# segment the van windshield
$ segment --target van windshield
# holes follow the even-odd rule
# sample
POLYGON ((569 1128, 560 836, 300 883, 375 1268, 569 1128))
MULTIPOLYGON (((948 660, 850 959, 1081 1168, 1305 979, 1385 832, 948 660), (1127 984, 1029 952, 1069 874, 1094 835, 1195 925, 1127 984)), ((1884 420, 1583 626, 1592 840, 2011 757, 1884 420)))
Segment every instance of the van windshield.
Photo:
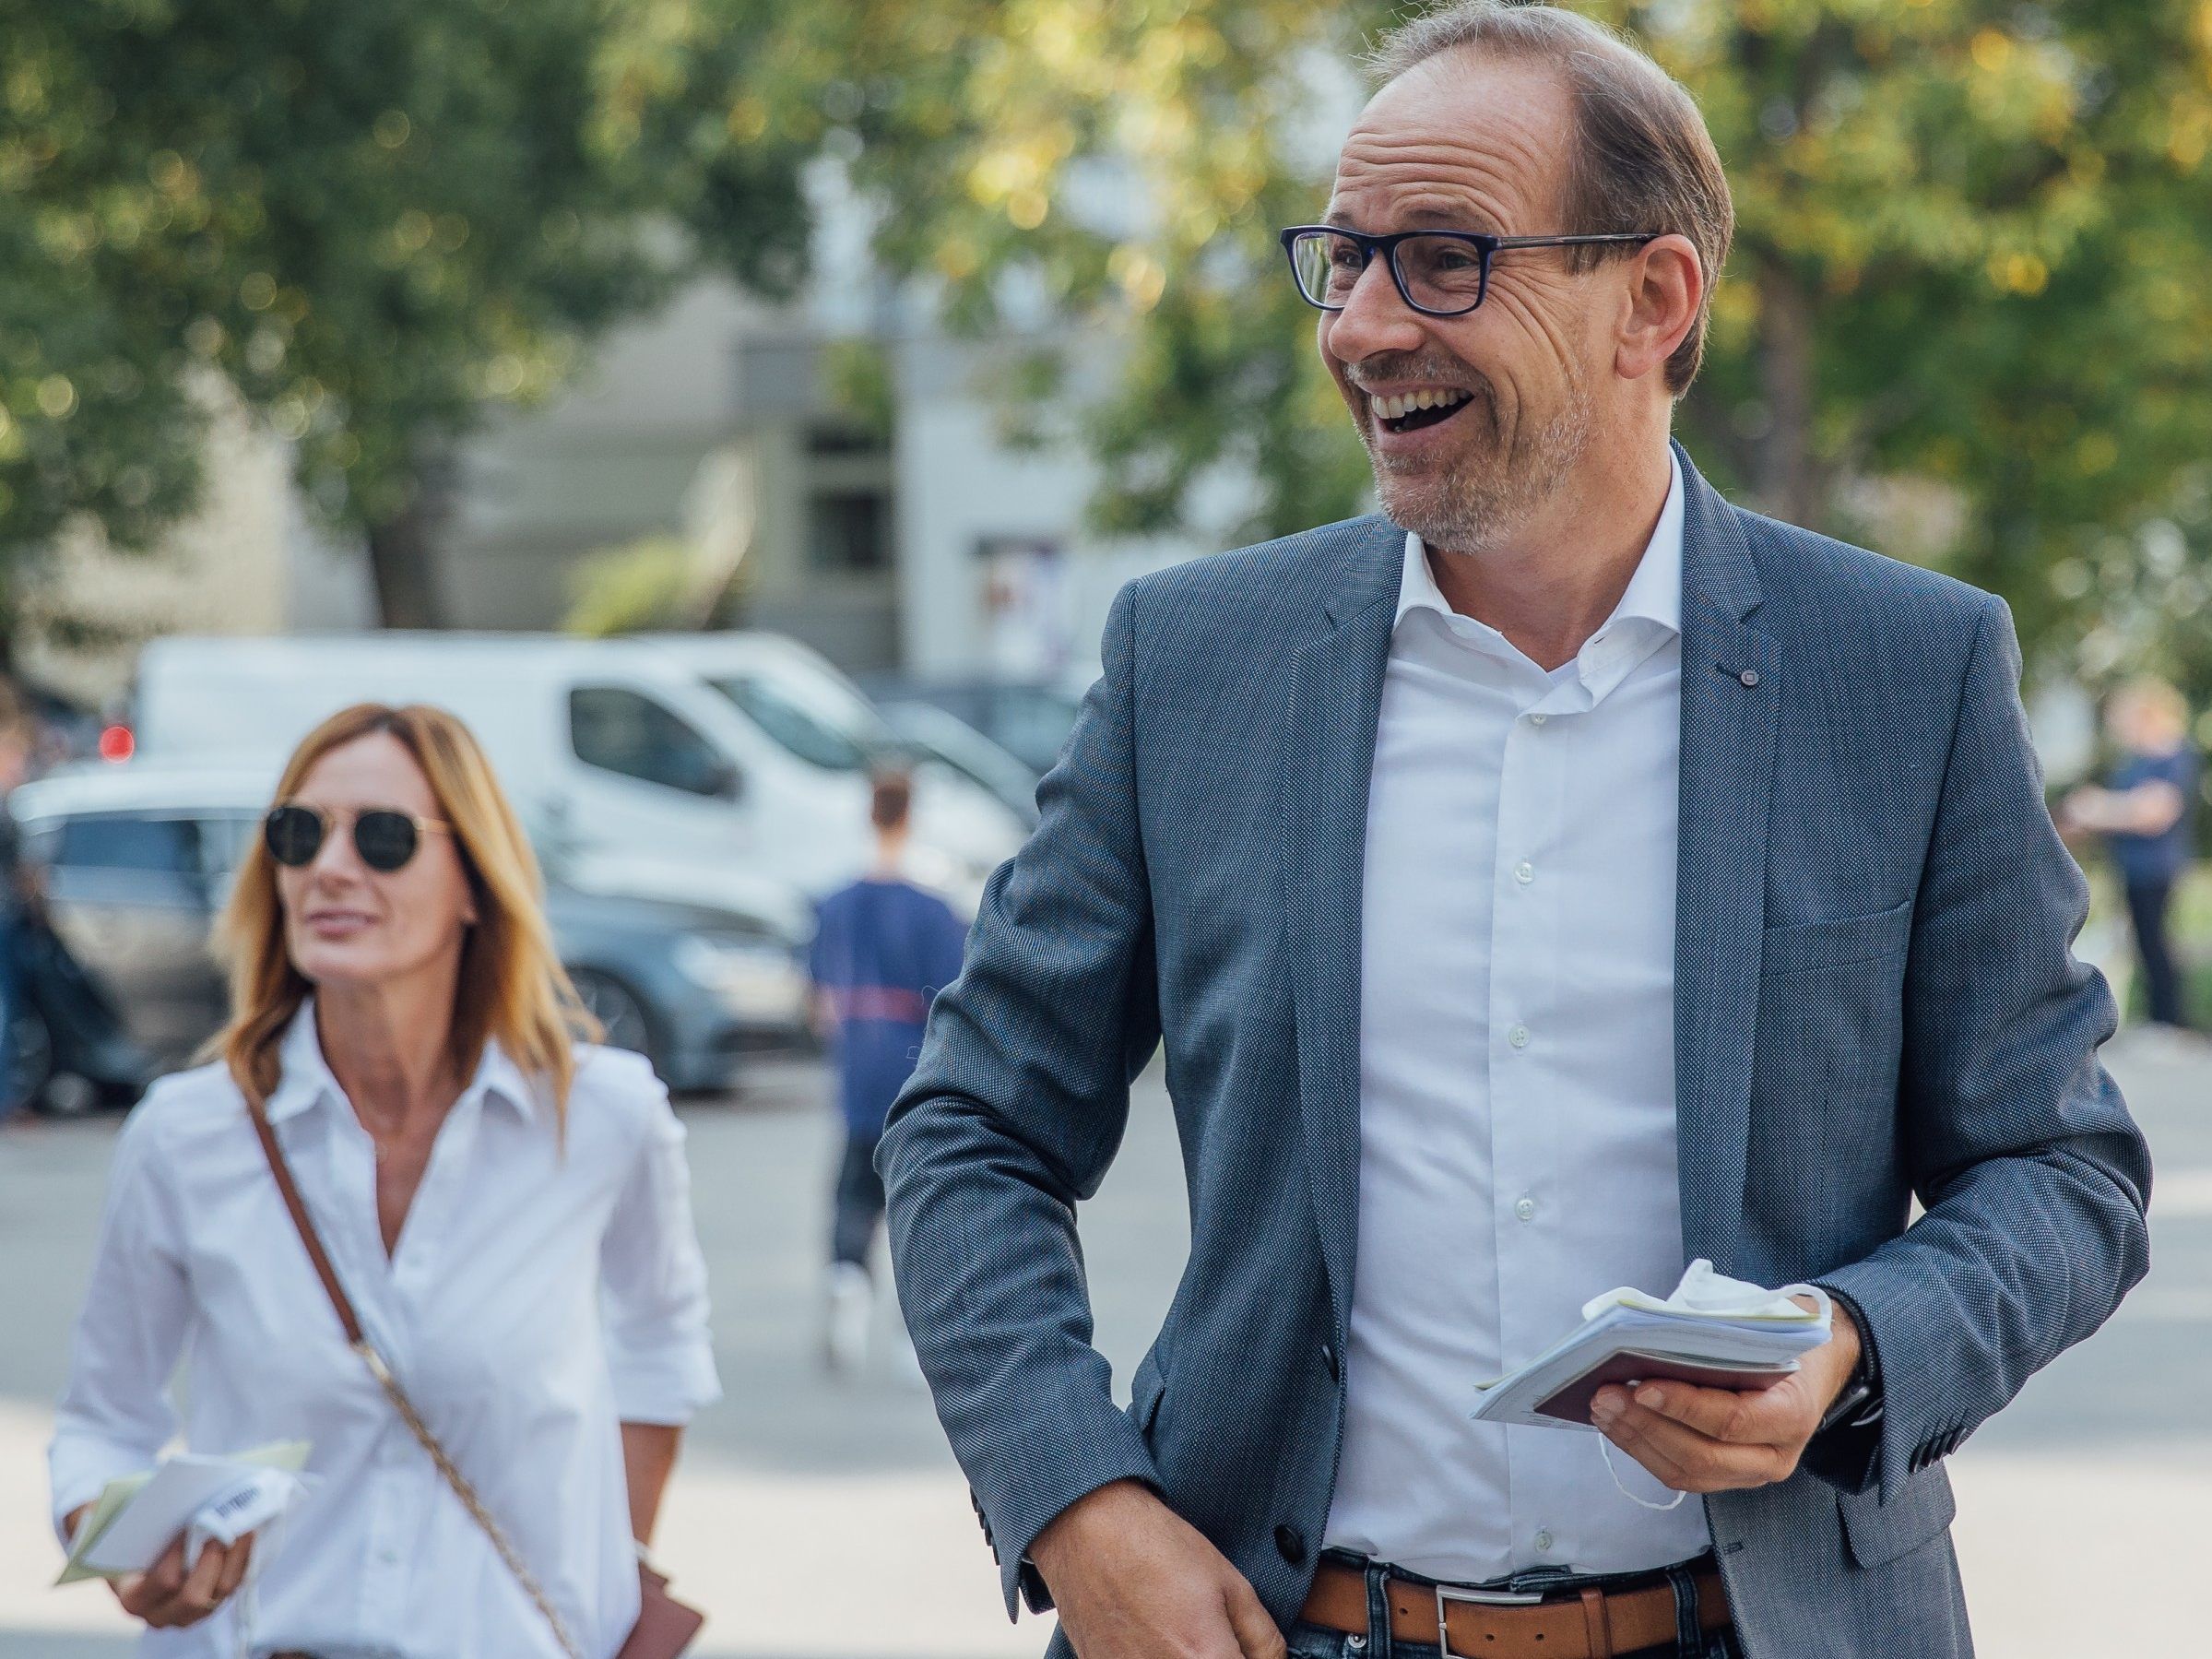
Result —
POLYGON ((742 672, 717 678, 710 682, 782 748, 815 765, 835 771, 858 771, 868 769, 893 743, 889 731, 869 705, 834 684, 809 682, 742 672))

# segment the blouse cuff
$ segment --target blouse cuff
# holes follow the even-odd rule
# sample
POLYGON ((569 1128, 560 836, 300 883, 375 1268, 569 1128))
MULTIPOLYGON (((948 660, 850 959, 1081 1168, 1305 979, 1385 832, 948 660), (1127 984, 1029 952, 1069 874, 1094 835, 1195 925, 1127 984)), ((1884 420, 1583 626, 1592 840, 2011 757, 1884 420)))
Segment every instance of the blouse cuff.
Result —
POLYGON ((609 1356, 613 1392, 621 1421, 666 1426, 685 1426, 697 1412, 721 1400, 722 1391, 710 1347, 706 1344, 686 1344, 656 1351, 618 1352, 609 1356))

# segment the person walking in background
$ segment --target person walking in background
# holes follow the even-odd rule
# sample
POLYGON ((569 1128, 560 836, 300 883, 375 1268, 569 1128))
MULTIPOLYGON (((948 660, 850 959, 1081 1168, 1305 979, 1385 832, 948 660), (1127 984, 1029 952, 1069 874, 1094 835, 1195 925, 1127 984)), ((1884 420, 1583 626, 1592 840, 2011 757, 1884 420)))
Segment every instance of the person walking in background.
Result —
POLYGON ((2152 1024, 2176 1030, 2188 1027, 2182 980, 2168 936, 2167 920, 2173 889, 2192 862, 2194 805, 2199 788, 2201 759, 2190 737, 2190 711, 2181 693, 2165 681, 2145 677, 2123 685, 2108 704, 2105 727, 2120 756, 2105 786, 2079 788, 2065 798, 2061 810, 2068 829, 2101 833, 2120 875, 2145 979, 2148 1016, 2152 1024))
POLYGON ((185 1365, 188 1450, 222 1453, 278 1440, 308 1440, 313 1477, 244 1599, 253 1537, 183 1559, 182 1536, 150 1570, 114 1584, 124 1608, 155 1630, 139 1651, 169 1659, 252 1653, 606 1659, 624 1644, 657 1592, 638 1568, 688 1418, 719 1395, 708 1330, 706 1278, 691 1216, 683 1130, 643 1059, 577 1040, 588 1024, 552 950, 532 852, 487 762, 467 730, 443 710, 361 705, 332 716, 294 752, 219 925, 231 964, 233 1008, 209 1063, 159 1082, 124 1125, 50 1454, 53 1512, 65 1539, 110 1480, 150 1467, 177 1428, 166 1384, 185 1365), (447 1474, 348 1338, 363 1330, 462 1479, 447 1474))
POLYGON ((886 772, 874 778, 869 807, 876 841, 875 859, 864 877, 822 902, 811 955, 817 1026, 832 1047, 846 1135, 834 1179, 824 1345, 826 1362, 833 1370, 853 1371, 865 1358, 874 1298, 870 1250, 884 1212, 884 1188, 874 1160, 888 1110, 914 1067, 932 998, 959 974, 966 928, 943 899, 907 880, 903 870, 911 811, 912 779, 903 773, 886 772))
POLYGON ((6 801, 28 773, 35 743, 35 724, 11 688, 0 682, 0 1126, 26 1103, 17 1076, 18 1057, 16 1030, 26 991, 24 908, 27 901, 17 826, 6 801))

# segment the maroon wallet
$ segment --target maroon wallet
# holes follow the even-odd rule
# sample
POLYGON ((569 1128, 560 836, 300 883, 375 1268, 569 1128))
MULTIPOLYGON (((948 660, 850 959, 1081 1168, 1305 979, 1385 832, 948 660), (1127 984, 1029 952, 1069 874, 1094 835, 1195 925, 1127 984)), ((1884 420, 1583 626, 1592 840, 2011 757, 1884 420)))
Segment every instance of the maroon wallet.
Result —
POLYGON ((1794 1359, 1779 1366, 1714 1365, 1665 1354, 1630 1350, 1614 1355, 1540 1403, 1535 1408, 1540 1414, 1575 1424, 1591 1425, 1593 1397, 1602 1386, 1659 1381, 1678 1381, 1704 1387, 1749 1392, 1762 1391, 1794 1374, 1798 1368, 1794 1359))

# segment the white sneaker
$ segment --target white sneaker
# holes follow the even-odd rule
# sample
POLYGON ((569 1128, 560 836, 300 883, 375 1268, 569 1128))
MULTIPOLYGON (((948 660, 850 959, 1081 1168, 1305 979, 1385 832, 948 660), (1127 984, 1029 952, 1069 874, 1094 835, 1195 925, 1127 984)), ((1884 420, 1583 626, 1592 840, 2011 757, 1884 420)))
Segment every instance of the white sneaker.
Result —
POLYGON ((866 1359, 873 1311, 873 1285, 866 1270, 855 1263, 840 1262, 831 1266, 828 1281, 824 1351, 825 1362, 830 1371, 850 1375, 858 1371, 866 1359))

